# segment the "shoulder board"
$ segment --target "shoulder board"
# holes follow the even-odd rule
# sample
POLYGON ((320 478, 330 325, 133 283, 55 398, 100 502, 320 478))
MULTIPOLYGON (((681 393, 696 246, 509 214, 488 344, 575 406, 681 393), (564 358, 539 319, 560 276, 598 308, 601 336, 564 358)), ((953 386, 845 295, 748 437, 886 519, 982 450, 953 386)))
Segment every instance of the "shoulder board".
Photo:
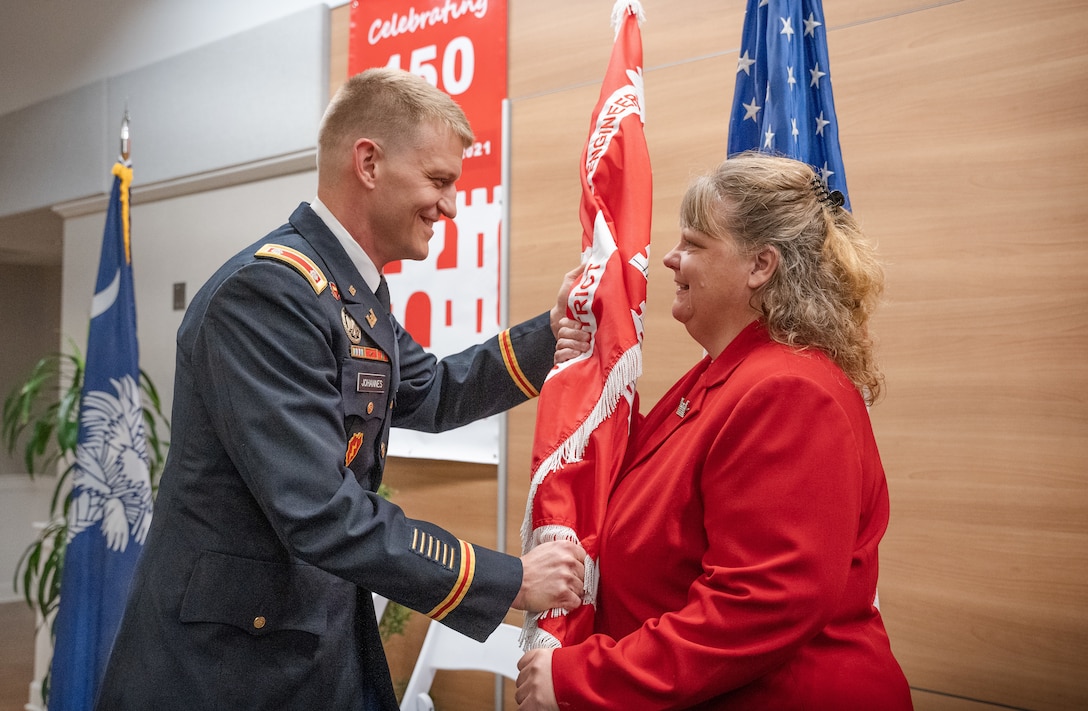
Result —
POLYGON ((317 295, 321 293, 329 284, 324 274, 310 258, 298 251, 288 247, 271 243, 267 243, 254 253, 256 257, 276 259, 293 267, 307 279, 317 295))

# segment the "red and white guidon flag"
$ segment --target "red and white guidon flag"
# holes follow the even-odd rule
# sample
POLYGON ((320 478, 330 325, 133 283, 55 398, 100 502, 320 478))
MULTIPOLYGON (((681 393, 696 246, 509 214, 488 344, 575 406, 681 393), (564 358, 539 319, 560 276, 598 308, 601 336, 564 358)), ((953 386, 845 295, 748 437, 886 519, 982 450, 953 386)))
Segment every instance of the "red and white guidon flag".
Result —
POLYGON ((638 0, 618 0, 612 12, 617 34, 581 161, 582 278, 570 292, 567 316, 579 320, 592 337, 589 352, 553 368, 542 388, 538 408, 532 459, 533 473, 522 531, 523 550, 527 552, 542 542, 566 539, 580 543, 587 552, 585 605, 568 614, 559 609, 527 616, 522 642, 525 649, 555 647, 576 643, 592 634, 597 582, 597 537, 610 487, 623 459, 626 448, 636 384, 642 369, 641 349, 651 227, 652 176, 644 131, 644 95, 640 23, 644 16, 638 0))

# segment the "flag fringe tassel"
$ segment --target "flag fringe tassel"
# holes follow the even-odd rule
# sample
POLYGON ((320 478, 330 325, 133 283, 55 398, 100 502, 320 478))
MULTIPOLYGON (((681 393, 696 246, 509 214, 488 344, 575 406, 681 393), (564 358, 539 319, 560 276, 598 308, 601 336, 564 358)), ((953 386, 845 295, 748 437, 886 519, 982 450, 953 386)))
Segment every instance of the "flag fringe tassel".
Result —
MULTIPOLYGON (((575 531, 567 526, 551 524, 534 528, 532 535, 532 549, 544 542, 566 540, 581 545, 581 540, 575 531)), ((584 579, 583 604, 589 604, 596 605, 599 576, 599 570, 593 558, 587 554, 584 560, 584 579)), ((555 617, 564 615, 568 612, 561 608, 555 608, 542 614, 542 616, 555 617)))
MULTIPOLYGON (((540 629, 539 624, 541 620, 568 615, 567 609, 555 608, 536 614, 526 614, 519 640, 519 644, 524 651, 541 648, 550 649, 560 648, 562 644, 555 636, 544 630, 540 629)), ((596 599, 599 580, 599 569, 596 562, 588 555, 585 559, 585 586, 583 596, 583 604, 592 604, 596 607, 596 599)), ((536 530, 547 536, 545 529, 564 529, 573 535, 573 530, 559 526, 547 526, 536 530)), ((558 540, 541 537, 539 541, 548 540, 558 540)), ((577 536, 573 540, 577 541, 577 536)))
MULTIPOLYGON (((561 608, 554 608, 535 614, 527 613, 519 639, 519 644, 524 651, 541 648, 550 649, 560 648, 562 645, 558 638, 539 627, 539 621, 566 616, 568 611, 561 608)), ((596 597, 599 578, 598 567, 593 559, 588 556, 585 559, 585 587, 583 595, 583 604, 596 604, 596 597)), ((577 537, 571 528, 560 526, 546 526, 537 529, 538 542, 563 539, 577 541, 577 537), (555 538, 550 536, 556 534, 555 538)))
POLYGON ((533 540, 532 510, 537 490, 548 474, 563 468, 566 463, 580 460, 586 448, 591 434, 600 424, 614 413, 620 399, 642 374, 642 360, 641 345, 637 344, 623 353, 609 374, 603 387, 601 396, 586 420, 539 465, 532 479, 525 514, 521 531, 523 552, 527 552, 534 547, 533 540))
POLYGON ((557 649, 562 646, 558 639, 549 633, 539 628, 536 615, 527 614, 525 622, 521 633, 519 637, 519 644, 524 651, 528 651, 531 649, 557 649))

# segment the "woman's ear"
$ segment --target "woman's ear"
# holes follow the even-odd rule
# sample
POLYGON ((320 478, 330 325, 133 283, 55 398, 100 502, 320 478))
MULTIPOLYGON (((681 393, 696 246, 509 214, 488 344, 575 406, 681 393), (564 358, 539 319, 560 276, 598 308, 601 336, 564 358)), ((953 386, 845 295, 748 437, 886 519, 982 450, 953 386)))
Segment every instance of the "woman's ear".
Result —
POLYGON ((748 287, 754 290, 758 289, 771 280, 779 264, 779 253, 776 247, 768 244, 755 254, 752 263, 752 269, 748 279, 748 287))

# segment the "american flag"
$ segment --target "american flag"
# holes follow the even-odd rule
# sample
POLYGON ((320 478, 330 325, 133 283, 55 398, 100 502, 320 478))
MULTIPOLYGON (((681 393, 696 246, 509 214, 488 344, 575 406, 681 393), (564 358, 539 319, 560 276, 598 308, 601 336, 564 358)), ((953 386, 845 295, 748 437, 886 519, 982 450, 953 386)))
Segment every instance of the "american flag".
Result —
POLYGON ((827 28, 820 0, 749 0, 745 16, 728 139, 728 155, 753 149, 790 157, 808 163, 816 169, 829 189, 840 191, 846 198, 845 208, 850 208, 833 98, 826 37, 827 28))

